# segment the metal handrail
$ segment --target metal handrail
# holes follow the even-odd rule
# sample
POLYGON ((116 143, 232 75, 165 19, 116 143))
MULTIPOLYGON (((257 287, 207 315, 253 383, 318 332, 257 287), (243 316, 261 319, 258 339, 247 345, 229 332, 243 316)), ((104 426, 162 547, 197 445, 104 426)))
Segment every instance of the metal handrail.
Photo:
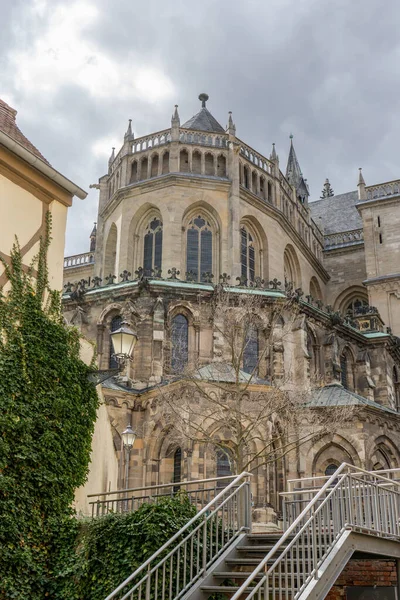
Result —
POLYGON ((126 489, 122 490, 116 490, 108 492, 94 493, 86 495, 88 498, 109 495, 135 492, 147 490, 160 489, 173 486, 179 486, 197 484, 201 484, 232 479, 236 479, 237 475, 230 475, 221 477, 204 479, 196 480, 188 480, 177 482, 173 482, 162 484, 153 485, 126 489))
POLYGON ((142 598, 143 590, 145 600, 150 600, 152 584, 158 590, 159 583, 162 587, 164 600, 175 600, 181 597, 186 590, 204 574, 209 566, 242 531, 248 531, 251 527, 251 508, 249 482, 250 473, 244 472, 237 476, 160 548, 111 593, 105 600, 111 600, 117 598, 121 600, 134 599, 133 593, 138 591, 138 597, 142 598), (166 572, 169 566, 169 573, 174 573, 175 585, 172 581, 172 575, 169 581, 169 589, 165 589, 166 572), (176 545, 171 545, 184 536, 176 545), (160 556, 170 549, 165 557, 160 556), (125 590, 130 583, 130 590, 125 590), (189 578, 186 572, 189 568, 189 578), (153 564, 157 558, 159 561, 153 564), (181 564, 183 559, 183 568, 181 564))
POLYGON ((353 527, 366 531, 394 537, 400 537, 399 525, 400 483, 375 473, 343 463, 315 495, 271 550, 261 561, 233 596, 231 600, 256 598, 260 600, 266 600, 279 589, 280 600, 295 599, 313 577, 318 578, 318 567, 333 548, 337 540, 346 528, 353 527), (264 570, 264 575, 247 596, 246 590, 264 570), (290 554, 291 572, 288 573, 288 556, 290 554), (386 481, 386 487, 379 485, 379 481, 386 481), (397 489, 387 490, 389 484, 397 489), (272 560, 273 564, 268 569, 268 563, 272 560), (292 568, 296 560, 296 569, 292 568), (355 487, 353 481, 358 482, 355 487))
MULTIPOLYGON (((315 476, 295 478, 287 480, 289 486, 296 483, 301 483, 309 481, 323 480, 327 480, 331 477, 328 475, 323 475, 319 476, 315 476)), ((385 469, 375 470, 371 472, 379 475, 386 473, 395 473, 400 472, 400 468, 393 468, 389 469, 385 469)), ((296 491, 297 492, 299 488, 297 488, 296 491)))
POLYGON ((89 494, 87 498, 97 498, 89 503, 92 518, 103 516, 110 513, 122 513, 131 512, 138 509, 143 503, 150 502, 157 502, 167 497, 173 497, 182 492, 186 494, 190 502, 199 509, 204 507, 228 482, 236 478, 236 475, 200 480, 185 481, 134 488, 109 492, 104 492, 97 494, 89 494))

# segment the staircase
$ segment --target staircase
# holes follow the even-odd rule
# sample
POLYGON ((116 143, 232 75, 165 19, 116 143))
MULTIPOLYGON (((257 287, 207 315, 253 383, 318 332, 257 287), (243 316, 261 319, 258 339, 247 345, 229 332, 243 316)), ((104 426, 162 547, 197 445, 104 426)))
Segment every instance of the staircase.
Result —
POLYGON ((286 531, 281 534, 251 534, 250 482, 248 473, 241 474, 205 506, 175 535, 111 594, 105 600, 222 600, 226 598, 234 600, 307 600, 324 598, 353 553, 359 551, 400 558, 400 482, 383 475, 344 464, 319 488, 295 490, 286 495, 286 531))
MULTIPOLYGON (((243 583, 251 574, 261 561, 273 548, 280 540, 282 534, 277 534, 249 534, 245 535, 242 541, 213 569, 209 575, 205 577, 195 591, 193 588, 187 598, 205 600, 218 594, 222 594, 226 598, 231 598, 238 590, 243 583)), ((254 584, 258 582, 262 577, 262 573, 256 575, 255 579, 253 584, 245 588, 243 597, 254 590, 254 584)), ((287 575, 290 576, 290 568, 287 575)), ((273 558, 270 562, 272 565, 273 558)))

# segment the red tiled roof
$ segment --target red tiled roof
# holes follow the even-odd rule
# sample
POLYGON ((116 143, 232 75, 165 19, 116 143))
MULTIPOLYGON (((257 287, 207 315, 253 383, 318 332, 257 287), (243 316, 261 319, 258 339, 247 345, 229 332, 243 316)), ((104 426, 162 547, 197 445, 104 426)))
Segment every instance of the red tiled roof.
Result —
POLYGON ((0 130, 10 137, 26 149, 38 157, 43 161, 49 165, 50 164, 39 151, 21 132, 16 123, 16 119, 17 111, 0 99, 0 130))

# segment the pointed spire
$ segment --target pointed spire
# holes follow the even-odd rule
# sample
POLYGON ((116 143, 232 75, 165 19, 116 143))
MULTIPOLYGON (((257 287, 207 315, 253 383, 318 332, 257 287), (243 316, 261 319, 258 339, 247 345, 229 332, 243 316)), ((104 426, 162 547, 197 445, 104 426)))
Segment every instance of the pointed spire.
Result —
POLYGON ((362 172, 362 168, 359 168, 359 175, 357 187, 358 187, 358 199, 361 200, 366 200, 367 198, 365 182, 362 172))
POLYGON ((132 131, 132 119, 129 119, 129 122, 127 130, 124 136, 124 140, 127 141, 134 140, 134 135, 132 131))
POLYGON ((174 125, 180 126, 180 119, 178 111, 178 105, 175 105, 175 109, 171 119, 171 124, 174 125))
POLYGON ((97 228, 97 224, 98 223, 94 222, 94 226, 90 235, 90 252, 94 252, 96 248, 96 242, 97 228))
POLYGON ((115 147, 112 147, 112 151, 111 155, 109 159, 109 165, 113 164, 112 163, 115 159, 115 147))
POLYGON ((232 111, 229 111, 229 115, 227 131, 228 134, 231 135, 235 136, 236 134, 236 127, 233 121, 232 115, 232 111))
POLYGON ((270 160, 272 161, 277 160, 278 156, 277 156, 275 147, 275 143, 273 143, 272 146, 272 151, 270 155, 270 160))
POLYGON ((309 193, 308 186, 303 176, 296 154, 293 143, 293 134, 290 134, 290 148, 286 172, 286 177, 290 184, 294 187, 296 192, 296 196, 300 201, 302 203, 306 203, 308 199, 309 193))

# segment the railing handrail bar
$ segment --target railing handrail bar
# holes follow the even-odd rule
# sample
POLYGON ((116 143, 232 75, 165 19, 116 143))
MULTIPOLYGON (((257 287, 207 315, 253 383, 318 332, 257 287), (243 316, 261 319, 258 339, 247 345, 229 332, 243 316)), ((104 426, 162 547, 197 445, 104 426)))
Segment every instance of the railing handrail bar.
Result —
MULTIPOLYGON (((307 505, 300 514, 293 522, 281 537, 248 577, 237 591, 231 598, 231 600, 239 600, 245 591, 264 567, 277 550, 294 532, 299 524, 307 514, 317 503, 320 497, 330 488, 328 495, 329 497, 342 482, 344 478, 343 476, 335 485, 332 485, 340 474, 346 469, 352 470, 370 475, 375 473, 347 463, 342 463, 342 465, 337 469, 314 497, 307 505)), ((377 477, 388 481, 391 483, 396 483, 395 481, 378 475, 377 477)), ((322 504, 316 508, 321 509, 322 504)), ((306 520, 308 524, 309 519, 306 520)), ((304 525, 300 528, 303 529, 304 525)))
MULTIPOLYGON (((287 480, 287 483, 300 482, 319 479, 327 479, 331 476, 327 476, 325 475, 323 476, 316 476, 312 477, 296 478, 287 480)), ((400 471, 400 468, 394 468, 390 469, 383 469, 371 471, 366 471, 369 473, 377 474, 389 472, 393 472, 400 471)))
POLYGON ((250 477, 253 475, 247 472, 243 472, 234 479, 227 487, 223 488, 219 494, 218 494, 204 507, 161 547, 115 589, 105 600, 112 600, 115 596, 119 592, 142 571, 173 542, 180 536, 197 520, 210 510, 210 507, 220 499, 227 491, 233 487, 240 481, 246 477, 250 477))
MULTIPOLYGON (((296 496, 308 493, 313 493, 318 491, 322 488, 304 488, 300 489, 286 492, 280 492, 279 495, 282 496, 296 496)), ((380 483, 370 482, 371 485, 376 485, 382 488, 394 483, 400 484, 400 479, 390 479, 389 481, 385 480, 384 483, 380 483)), ((364 481, 357 479, 355 476, 353 479, 362 483, 364 481)), ((395 493, 400 494, 400 491, 395 493)), ((356 488, 359 486, 353 486, 356 488)), ((299 500, 299 502, 301 501, 303 500, 299 500)))
MULTIPOLYGON (((187 539, 187 536, 176 546, 164 557, 163 557, 159 563, 150 569, 150 571, 147 571, 146 575, 152 573, 162 564, 167 561, 176 550, 178 548, 184 544, 187 539)), ((208 520, 217 513, 218 513, 221 508, 232 498, 234 494, 232 493, 225 498, 223 502, 210 513, 207 516, 208 520)), ((190 536, 191 535, 196 532, 199 528, 203 526, 203 520, 190 532, 190 536)), ((240 489, 242 489, 246 482, 243 482, 235 491, 236 494, 240 489)))
POLYGON ((226 476, 215 478, 204 479, 196 480, 189 480, 177 482, 174 482, 163 484, 133 488, 112 491, 108 492, 97 493, 88 494, 87 497, 94 497, 124 493, 155 489, 170 487, 180 486, 190 484, 202 483, 206 483, 236 478, 239 475, 234 475, 226 476))

